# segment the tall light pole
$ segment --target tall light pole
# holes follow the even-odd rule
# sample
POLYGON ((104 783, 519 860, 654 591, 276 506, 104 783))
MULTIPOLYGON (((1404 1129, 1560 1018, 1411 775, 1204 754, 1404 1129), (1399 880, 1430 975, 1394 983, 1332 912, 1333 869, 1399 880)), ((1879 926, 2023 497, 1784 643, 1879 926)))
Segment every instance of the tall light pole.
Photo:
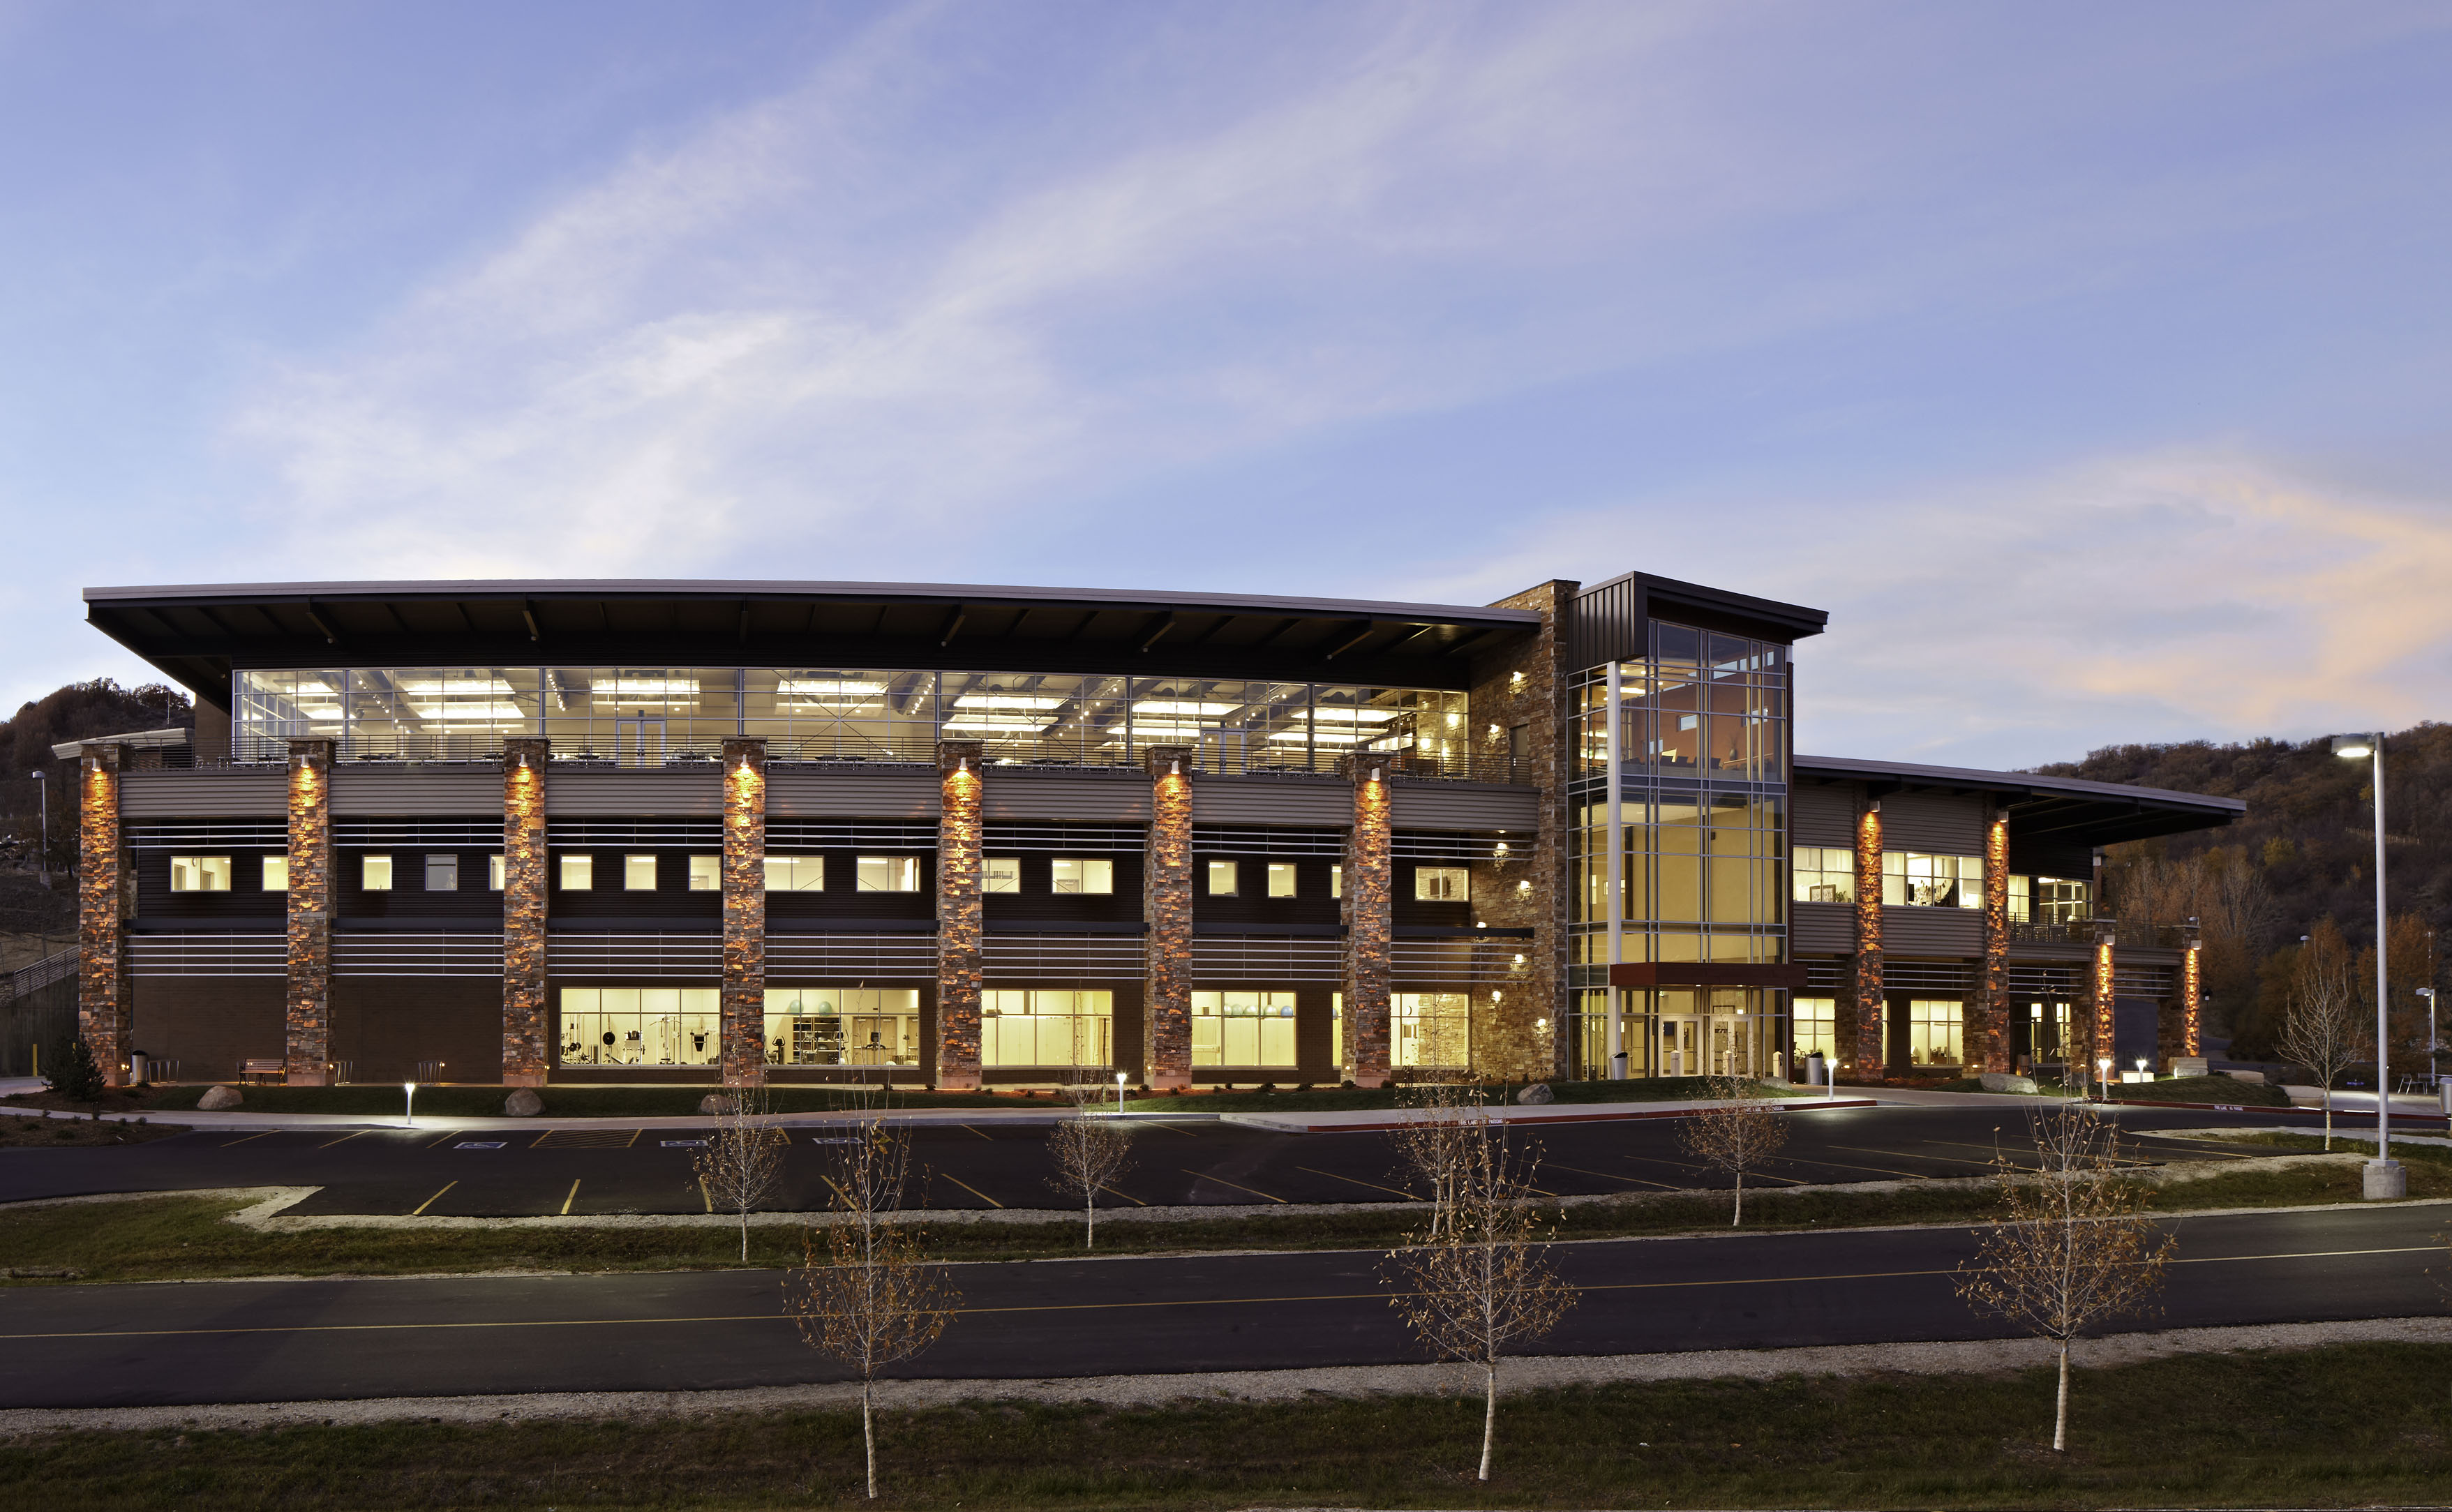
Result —
POLYGON ((2389 1157, 2389 1140, 2387 910, 2385 873, 2384 739, 2381 734, 2336 736, 2330 741, 2334 754, 2346 759, 2370 758, 2375 848, 2376 1048, 2377 1158, 2365 1166, 2363 1195, 2366 1200, 2392 1200, 2406 1196, 2406 1171, 2389 1157))

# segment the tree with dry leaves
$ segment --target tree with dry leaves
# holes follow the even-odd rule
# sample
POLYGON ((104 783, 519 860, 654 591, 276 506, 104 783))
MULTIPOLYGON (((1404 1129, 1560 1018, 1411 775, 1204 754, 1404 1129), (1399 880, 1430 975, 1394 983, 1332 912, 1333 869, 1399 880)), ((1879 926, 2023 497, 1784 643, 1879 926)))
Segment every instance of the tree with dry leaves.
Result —
POLYGON ((873 1427, 873 1388, 879 1372, 921 1353, 941 1335, 961 1302, 943 1267, 924 1259, 920 1233, 898 1218, 911 1166, 909 1136, 880 1119, 870 1119, 842 1146, 832 1176, 830 1212, 805 1238, 805 1264, 787 1278, 786 1298, 805 1343, 859 1374, 868 1498, 878 1496, 876 1447, 873 1427))
POLYGON ((1398 1289, 1391 1302, 1422 1343, 1438 1357, 1477 1365, 1485 1377, 1485 1419, 1478 1479, 1490 1480, 1502 1358, 1516 1345, 1552 1331, 1578 1295, 1551 1269, 1531 1189, 1538 1156, 1511 1152, 1504 1124, 1480 1109, 1455 1120, 1463 1133, 1438 1147, 1449 1163, 1436 1189, 1443 1193, 1420 1235, 1387 1256, 1382 1276, 1398 1289))
POLYGON ((1710 1103, 1677 1121, 1677 1139, 1684 1151, 1708 1168, 1731 1175, 1735 1187, 1731 1227, 1741 1224, 1744 1177, 1749 1170, 1758 1170, 1784 1147, 1790 1133, 1787 1114, 1769 1100, 1763 1087, 1743 1077, 1711 1077, 1707 1084, 1710 1103))
POLYGON ((1980 1311, 2003 1317, 2058 1345, 2059 1382, 2052 1448, 2066 1450, 2070 1344, 2086 1329, 2117 1317, 2146 1311, 2162 1285, 2176 1240, 2143 1211, 2146 1190, 2123 1177, 2117 1129, 2082 1104, 2066 1104, 2031 1115, 2037 1165, 2030 1170, 2002 1155, 1994 1162, 2005 1219, 1986 1232, 1979 1253, 1958 1271, 1957 1293, 1980 1311))
POLYGON ((1132 1129, 1119 1119, 1106 1116, 1095 1107, 1101 1089, 1097 1083, 1073 1083, 1063 1089, 1073 1106, 1070 1113, 1052 1128, 1047 1140, 1058 1171, 1050 1183, 1057 1190, 1081 1198, 1085 1215, 1085 1248, 1094 1247, 1097 1195, 1118 1179, 1131 1164, 1132 1129))
POLYGON ((738 1214, 741 1232, 741 1259, 746 1263, 748 1216, 770 1201, 779 1183, 788 1134, 774 1124, 765 1088, 737 1088, 722 1097, 717 1122, 704 1145, 692 1153, 692 1167, 710 1208, 738 1214))
POLYGON ((2371 1052, 2372 1032, 2367 1023, 2368 1011, 2361 1002, 2353 957, 2333 919, 2321 919, 2294 964, 2287 1009, 2275 1044, 2281 1057, 2308 1068, 2321 1088, 2326 1151, 2333 1146, 2331 1086, 2341 1073, 2371 1052))

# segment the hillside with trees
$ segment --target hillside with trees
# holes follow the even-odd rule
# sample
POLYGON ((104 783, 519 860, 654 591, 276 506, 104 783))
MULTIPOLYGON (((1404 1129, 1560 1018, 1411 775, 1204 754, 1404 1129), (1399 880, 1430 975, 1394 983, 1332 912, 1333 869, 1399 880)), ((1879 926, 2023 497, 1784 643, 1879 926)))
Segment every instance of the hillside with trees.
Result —
MULTIPOLYGON (((2337 972, 2336 952, 2346 952, 2372 1013, 2374 830, 2368 762, 2336 757, 2323 738, 2301 743, 2263 739, 2241 744, 2123 745, 2095 750, 2082 761, 2037 768, 2043 774, 2240 798, 2249 806, 2243 820, 2229 828, 2118 846, 2108 853, 2106 908, 2117 916, 2176 925, 2196 916, 2205 930, 2206 996, 2215 1031, 2230 1031, 2236 1054, 2270 1054, 2294 987, 2337 972)), ((2452 728, 2429 722, 2389 736, 2385 745, 2388 947, 2396 1062, 2415 1070, 2424 1064, 2426 1006, 2414 990, 2436 982, 2436 939, 2452 918, 2452 728)))

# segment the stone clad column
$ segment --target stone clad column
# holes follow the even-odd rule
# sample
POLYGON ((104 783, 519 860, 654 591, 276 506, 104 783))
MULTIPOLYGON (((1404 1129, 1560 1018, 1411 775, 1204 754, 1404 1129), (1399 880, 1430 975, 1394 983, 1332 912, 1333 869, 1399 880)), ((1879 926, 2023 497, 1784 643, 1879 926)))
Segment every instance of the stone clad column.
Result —
POLYGON ((1191 1012, 1193 916, 1192 794, 1191 747, 1156 746, 1145 749, 1145 760, 1153 781, 1150 823, 1144 863, 1143 914, 1145 925, 1143 1077, 1153 1090, 1191 1086, 1191 1012))
POLYGON ((761 736, 726 738, 722 748, 723 794, 721 876, 723 925, 721 1008, 721 1062, 723 1086, 739 1088, 761 1087, 765 1079, 764 1015, 764 961, 766 935, 765 853, 765 741, 761 736))
POLYGON ((1968 1052, 1986 1072, 2009 1072, 2012 1069, 2008 993, 2008 812, 1995 805, 1989 811, 1984 840, 1983 913, 1984 949, 1968 1052))
POLYGON ((326 738, 291 739, 287 769, 287 980, 285 1024, 285 1080, 288 1085, 322 1086, 328 1080, 330 1019, 330 970, 333 895, 330 792, 334 742, 326 738))
POLYGON ((2093 922, 2094 939, 2084 1009, 2085 1020, 2081 1034, 2085 1077, 2099 1075, 2098 1060, 2114 1056, 2115 960, 2116 920, 2099 916, 2093 922))
POLYGON ((113 744, 92 743, 81 746, 79 809, 79 1032, 108 1084, 124 1085, 132 1014, 132 997, 125 943, 129 872, 121 837, 120 791, 123 749, 113 744))
POLYGON ((937 919, 938 936, 936 1086, 941 1090, 971 1090, 980 1086, 983 892, 983 744, 978 741, 939 740, 937 750, 942 794, 937 862, 937 919))
POLYGON ((1391 793, 1384 757, 1358 754, 1342 758, 1353 786, 1353 816, 1343 866, 1342 883, 1346 935, 1342 977, 1346 1075, 1361 1088, 1386 1087, 1391 1078, 1391 938, 1392 934, 1391 793))
POLYGON ((547 927, 549 866, 546 803, 549 741, 539 736, 505 739, 503 759, 504 779, 503 892, 504 968, 502 1069, 505 1086, 542 1087, 546 1082, 550 1061, 547 927))
POLYGON ((1885 1071, 1882 874, 1884 847, 1879 800, 1871 800, 1858 819, 1855 835, 1855 911, 1857 936, 1852 990, 1838 1005, 1840 1022, 1835 1025, 1840 1059, 1861 1079, 1879 1079, 1885 1071))

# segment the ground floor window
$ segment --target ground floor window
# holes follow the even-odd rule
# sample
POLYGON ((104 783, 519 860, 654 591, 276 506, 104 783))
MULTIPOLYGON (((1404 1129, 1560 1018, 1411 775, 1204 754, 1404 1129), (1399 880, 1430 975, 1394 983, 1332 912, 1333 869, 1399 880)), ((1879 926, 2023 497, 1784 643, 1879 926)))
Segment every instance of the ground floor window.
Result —
POLYGON ((1908 1006, 1908 1063, 1919 1066, 1963 1066, 1963 1003, 1957 1000, 1911 999, 1908 1006))
POLYGON ((981 1064, 985 1067, 1107 1067, 1113 1065, 1112 1041, 1113 992, 1104 991, 1038 991, 993 990, 982 992, 981 1024, 981 1064))
POLYGON ((1192 995, 1192 1064, 1196 1067, 1293 1067, 1297 1064, 1295 1043, 1295 994, 1291 992, 1194 992, 1192 995))
POLYGON ((608 987, 561 990, 561 1064, 568 1066, 710 1066, 720 1063, 720 992, 713 988, 608 987))
POLYGON ((820 988, 768 988, 763 1011, 766 1063, 777 1066, 910 1066, 919 1064, 920 1011, 918 991, 820 988))
POLYGON ((1794 1060, 1800 1067, 1807 1056, 1819 1052, 1834 1063, 1838 1060, 1835 998, 1799 996, 1792 1000, 1792 1017, 1791 1035, 1794 1060))
POLYGON ((1391 996, 1392 1064, 1396 1067, 1460 1068, 1470 1064, 1470 996, 1462 993, 1397 993, 1391 996))

